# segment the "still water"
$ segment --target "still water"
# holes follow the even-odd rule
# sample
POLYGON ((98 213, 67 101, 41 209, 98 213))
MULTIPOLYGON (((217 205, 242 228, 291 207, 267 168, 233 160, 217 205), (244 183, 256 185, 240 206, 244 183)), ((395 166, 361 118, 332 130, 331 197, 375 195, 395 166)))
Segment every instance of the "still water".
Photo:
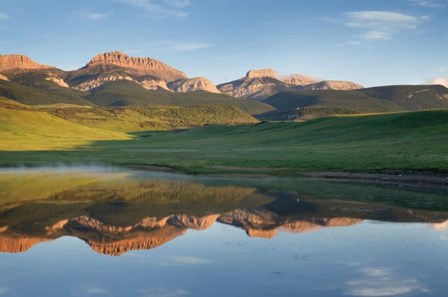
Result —
POLYGON ((448 296, 448 189, 441 187, 352 183, 311 180, 262 178, 234 179, 194 177, 175 174, 132 171, 93 167, 78 168, 47 168, 0 171, 0 296, 281 296, 448 296))

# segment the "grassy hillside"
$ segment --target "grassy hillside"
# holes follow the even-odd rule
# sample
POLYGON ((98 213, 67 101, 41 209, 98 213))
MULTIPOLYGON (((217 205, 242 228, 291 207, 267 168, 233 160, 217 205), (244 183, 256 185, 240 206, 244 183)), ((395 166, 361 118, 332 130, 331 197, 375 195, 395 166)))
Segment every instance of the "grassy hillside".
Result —
POLYGON ((378 113, 434 109, 444 109, 448 108, 448 90, 442 86, 390 86, 348 91, 322 90, 324 91, 300 91, 279 93, 263 101, 278 109, 265 115, 266 119, 279 118, 295 114, 296 108, 302 108, 302 118, 306 119, 330 115, 340 114, 378 113))
POLYGON ((210 124, 225 124, 229 125, 253 123, 258 121, 235 106, 205 106, 183 107, 160 107, 142 106, 107 108, 94 108, 58 106, 43 106, 42 110, 69 121, 86 126, 91 127, 124 132, 151 130, 167 130, 199 126, 210 124))
POLYGON ((448 111, 426 111, 419 112, 364 116, 330 117, 313 120, 302 123, 262 123, 254 125, 230 126, 207 126, 184 131, 160 132, 144 132, 136 135, 135 139, 124 141, 110 141, 93 143, 91 147, 65 154, 57 152, 0 152, 0 162, 1 166, 12 166, 18 163, 32 165, 59 162, 75 163, 91 161, 121 165, 164 165, 188 172, 210 173, 215 172, 240 172, 295 175, 305 171, 353 171, 364 172, 398 170, 416 170, 448 172, 448 137, 448 111))
POLYGON ((229 105, 236 106, 251 114, 260 114, 272 110, 272 107, 263 103, 234 98, 226 95, 209 93, 204 91, 200 91, 185 93, 174 93, 162 90, 160 91, 148 91, 141 86, 134 82, 124 81, 117 81, 119 82, 107 83, 93 90, 85 99, 99 106, 140 106, 144 105, 159 106, 187 106, 210 105, 229 105))
POLYGON ((99 140, 110 140, 114 139, 119 140, 129 139, 131 137, 123 133, 96 129, 75 124, 44 112, 37 111, 22 105, 6 100, 0 99, 0 150, 16 150, 18 151, 31 150, 29 151, 50 149, 49 150, 74 148, 99 140))
POLYGON ((49 104, 64 103, 82 105, 87 105, 91 106, 93 104, 80 97, 81 93, 70 89, 60 87, 53 83, 46 81, 45 83, 45 87, 39 88, 21 85, 14 82, 0 80, 0 96, 5 97, 24 104, 30 105, 49 104))

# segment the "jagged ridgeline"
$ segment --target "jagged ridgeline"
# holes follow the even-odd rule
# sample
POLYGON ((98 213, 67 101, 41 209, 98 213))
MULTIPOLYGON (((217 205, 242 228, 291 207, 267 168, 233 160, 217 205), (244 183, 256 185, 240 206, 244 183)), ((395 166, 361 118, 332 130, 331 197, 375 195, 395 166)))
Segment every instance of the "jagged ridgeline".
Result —
MULTIPOLYGON (((251 70, 242 78, 217 85, 205 77, 190 78, 183 72, 156 59, 141 57, 132 57, 120 52, 116 51, 96 55, 82 68, 72 71, 65 71, 52 66, 40 64, 23 55, 0 55, 0 96, 24 104, 38 107, 58 104, 57 108, 64 108, 70 105, 106 108, 148 106, 194 107, 207 105, 220 106, 220 115, 215 114, 195 113, 193 117, 202 119, 196 122, 189 122, 184 119, 181 126, 172 123, 160 124, 149 124, 147 120, 140 121, 137 125, 138 130, 145 128, 170 129, 174 127, 193 126, 207 124, 227 124, 252 122, 253 118, 243 115, 237 109, 263 120, 307 119, 331 115, 398 112, 448 108, 448 89, 440 85, 404 86, 394 86, 366 88, 356 82, 327 80, 307 75, 297 74, 279 76, 274 69, 251 70)), ((99 111, 93 118, 103 125, 99 111)), ((52 110, 52 114, 59 116, 63 113, 52 110)), ((164 118, 158 122, 167 122, 164 118)), ((126 125, 134 129, 135 125, 126 125)))
POLYGON ((64 71, 51 66, 42 65, 25 56, 19 55, 0 55, 0 95, 24 104, 33 105, 64 104, 73 104, 87 106, 115 107, 132 106, 179 106, 222 105, 235 106, 250 114, 259 114, 273 109, 268 104, 240 100, 220 93, 211 81, 203 77, 189 78, 182 72, 170 66, 152 58, 134 58, 120 52, 112 52, 97 55, 83 67, 74 71, 64 71))

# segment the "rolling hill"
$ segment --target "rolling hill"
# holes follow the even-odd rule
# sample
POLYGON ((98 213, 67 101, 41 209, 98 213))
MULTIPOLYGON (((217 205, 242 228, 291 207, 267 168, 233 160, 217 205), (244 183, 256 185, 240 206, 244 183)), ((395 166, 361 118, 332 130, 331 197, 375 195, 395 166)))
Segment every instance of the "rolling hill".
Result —
POLYGON ((257 102, 235 98, 222 94, 211 93, 203 91, 199 91, 184 93, 175 93, 162 90, 149 92, 139 85, 134 82, 126 81, 116 81, 118 82, 107 83, 91 91, 89 95, 84 98, 88 101, 99 106, 141 106, 145 105, 156 106, 187 106, 210 105, 230 105, 238 107, 251 114, 258 114, 273 110, 272 107, 264 103, 257 102))
POLYGON ((1 141, 0 146, 0 150, 17 150, 15 151, 58 149, 72 149, 78 147, 87 145, 93 141, 106 140, 123 140, 130 139, 130 136, 120 132, 103 130, 79 125, 62 119, 53 115, 27 107, 21 104, 0 98, 0 137, 1 141))
POLYGON ((433 86, 423 85, 425 86, 389 86, 346 91, 331 90, 305 91, 284 92, 276 94, 263 101, 277 109, 275 111, 262 115, 261 118, 268 119, 278 119, 298 116, 303 119, 339 114, 383 113, 390 112, 409 111, 433 109, 444 109, 448 108, 448 89, 442 86, 437 85, 433 86), (296 111, 298 107, 301 111, 296 111))

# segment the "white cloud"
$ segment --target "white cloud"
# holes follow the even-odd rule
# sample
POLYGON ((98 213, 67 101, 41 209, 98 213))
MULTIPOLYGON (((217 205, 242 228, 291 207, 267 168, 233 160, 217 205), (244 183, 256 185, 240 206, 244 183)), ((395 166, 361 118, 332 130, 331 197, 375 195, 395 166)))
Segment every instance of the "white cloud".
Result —
POLYGON ((421 285, 416 278, 407 278, 398 276, 391 270, 387 268, 374 268, 370 267, 368 268, 363 268, 359 269, 359 278, 346 282, 347 287, 347 295, 365 297, 379 297, 398 296, 412 293, 421 295, 430 293, 429 289, 421 285))
POLYGON ((177 51, 193 51, 208 48, 213 46, 213 45, 208 43, 194 42, 179 42, 177 43, 173 43, 171 47, 172 50, 177 51))
POLYGON ((98 12, 94 12, 85 10, 81 10, 79 11, 74 11, 73 14, 78 17, 84 20, 98 21, 101 20, 108 18, 110 15, 109 13, 98 12))
POLYGON ((187 52, 205 49, 215 46, 213 44, 201 42, 195 42, 173 41, 160 41, 156 42, 141 44, 137 46, 122 46, 124 45, 115 46, 115 48, 124 48, 124 51, 130 54, 138 54, 150 52, 187 52))
POLYGON ((167 4, 173 7, 179 8, 183 8, 187 7, 191 5, 191 1, 189 0, 164 0, 167 4))
MULTIPOLYGON (((445 221, 440 223, 435 223, 429 224, 430 228, 434 230, 439 232, 448 231, 448 220, 445 221)), ((448 83, 448 78, 447 81, 448 83)))
POLYGON ((78 288, 70 295, 75 296, 106 296, 104 295, 109 296, 112 294, 109 291, 100 287, 81 287, 79 288, 78 288))
POLYGON ((447 5, 438 1, 430 0, 409 0, 407 1, 413 5, 414 5, 422 7, 433 8, 443 8, 447 5))
POLYGON ((99 20, 107 18, 111 15, 110 14, 102 13, 90 13, 86 15, 86 18, 93 20, 99 20))
POLYGON ((175 263, 189 265, 194 265, 209 264, 213 262, 209 260, 208 259, 196 257, 186 256, 179 256, 177 257, 173 257, 173 260, 175 263))
POLYGON ((429 18, 426 16, 417 16, 406 14, 387 11, 356 11, 352 12, 345 13, 345 26, 358 30, 359 34, 355 37, 359 40, 388 40, 393 38, 398 33, 403 30, 409 30, 416 29, 418 24, 422 21, 429 18))
POLYGON ((0 296, 6 295, 10 290, 8 288, 4 287, 0 287, 0 296))
POLYGON ((436 77, 426 82, 426 84, 431 85, 442 85, 448 88, 448 77, 436 77))
POLYGON ((6 13, 0 12, 0 20, 8 20, 9 18, 9 17, 6 13))
POLYGON ((164 17, 168 16, 183 17, 187 16, 189 13, 184 9, 191 5, 191 2, 188 0, 166 0, 160 1, 150 0, 117 0, 123 3, 143 9, 147 14, 153 17, 164 17))
POLYGON ((147 289, 145 290, 141 290, 140 292, 141 296, 146 297, 175 297, 188 295, 188 293, 186 290, 178 289, 169 289, 171 290, 163 289, 147 289))

